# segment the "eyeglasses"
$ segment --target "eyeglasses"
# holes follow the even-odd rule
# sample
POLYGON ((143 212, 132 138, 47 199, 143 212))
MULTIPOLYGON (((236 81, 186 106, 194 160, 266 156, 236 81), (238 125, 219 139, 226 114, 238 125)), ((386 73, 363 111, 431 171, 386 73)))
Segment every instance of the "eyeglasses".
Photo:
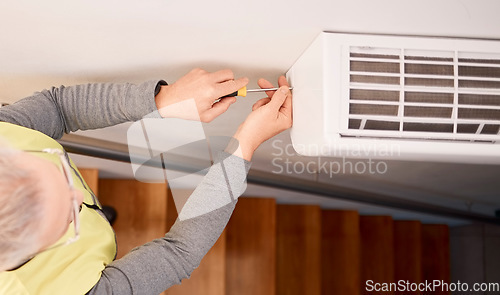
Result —
POLYGON ((47 148, 40 151, 26 150, 24 152, 37 153, 45 153, 55 155, 59 158, 61 164, 60 168, 66 180, 71 193, 72 200, 71 201, 71 212, 73 219, 72 221, 74 226, 74 235, 66 240, 58 243, 37 253, 37 255, 46 251, 51 250, 58 247, 67 245, 71 244, 75 242, 79 239, 80 235, 80 222, 79 217, 80 207, 77 201, 76 196, 76 191, 74 187, 73 179, 70 166, 65 154, 62 150, 58 149, 51 148, 47 148))

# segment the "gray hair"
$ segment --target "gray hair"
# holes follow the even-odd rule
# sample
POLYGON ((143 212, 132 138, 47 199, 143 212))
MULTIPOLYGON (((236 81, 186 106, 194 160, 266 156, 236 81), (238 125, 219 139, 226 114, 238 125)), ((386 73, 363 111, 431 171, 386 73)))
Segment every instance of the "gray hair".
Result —
POLYGON ((38 251, 40 246, 39 241, 40 237, 39 226, 41 222, 43 211, 41 210, 42 200, 39 196, 39 184, 33 173, 27 170, 16 163, 16 156, 20 155, 20 152, 7 147, 0 142, 0 271, 11 269, 18 266, 24 262, 38 251))

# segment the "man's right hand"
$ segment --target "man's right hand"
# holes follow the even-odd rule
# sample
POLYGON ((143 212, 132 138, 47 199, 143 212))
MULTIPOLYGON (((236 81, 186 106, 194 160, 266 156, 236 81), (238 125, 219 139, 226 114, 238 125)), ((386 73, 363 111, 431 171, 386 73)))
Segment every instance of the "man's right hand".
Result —
POLYGON ((216 102, 219 98, 236 91, 248 84, 248 79, 244 78, 234 79, 234 75, 232 71, 228 69, 222 70, 212 73, 207 72, 201 69, 197 68, 187 74, 171 85, 162 86, 160 91, 155 99, 157 107, 162 117, 172 117, 191 120, 200 120, 203 122, 210 122, 228 109, 230 105, 236 101, 236 97, 225 97, 216 102), (190 106, 182 103, 192 99, 195 102, 191 106, 196 105, 197 110, 185 106, 190 106))

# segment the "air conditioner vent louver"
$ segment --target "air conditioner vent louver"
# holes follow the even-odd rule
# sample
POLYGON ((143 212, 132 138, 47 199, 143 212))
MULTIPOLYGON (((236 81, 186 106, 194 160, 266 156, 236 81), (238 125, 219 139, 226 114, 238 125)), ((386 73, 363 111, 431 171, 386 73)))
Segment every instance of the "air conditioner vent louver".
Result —
POLYGON ((348 127, 342 136, 405 138, 483 142, 495 142, 500 140, 500 54, 481 54, 473 52, 399 49, 353 46, 349 46, 349 94, 348 127))

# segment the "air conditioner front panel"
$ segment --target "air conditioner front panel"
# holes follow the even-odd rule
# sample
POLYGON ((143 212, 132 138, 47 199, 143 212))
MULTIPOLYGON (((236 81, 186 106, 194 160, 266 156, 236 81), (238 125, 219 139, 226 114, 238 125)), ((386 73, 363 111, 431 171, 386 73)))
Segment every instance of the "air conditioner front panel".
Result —
POLYGON ((315 42, 289 71, 288 75, 294 87, 294 126, 292 130, 292 141, 299 153, 314 156, 332 156, 338 149, 349 150, 348 145, 383 144, 397 144, 401 147, 398 158, 415 160, 434 159, 445 161, 500 163, 500 42, 484 40, 456 39, 322 33, 315 42), (311 56, 323 62, 321 71, 308 73, 308 79, 314 78, 322 83, 322 97, 308 90, 308 84, 301 83, 299 64, 307 64, 311 56), (323 130, 312 140, 300 140, 302 133, 316 133, 312 130, 323 130), (302 106, 308 101, 322 101, 314 107, 321 106, 322 110, 302 106), (307 124, 305 117, 323 118, 321 123, 307 124), (315 151, 303 146, 323 145, 315 151))

